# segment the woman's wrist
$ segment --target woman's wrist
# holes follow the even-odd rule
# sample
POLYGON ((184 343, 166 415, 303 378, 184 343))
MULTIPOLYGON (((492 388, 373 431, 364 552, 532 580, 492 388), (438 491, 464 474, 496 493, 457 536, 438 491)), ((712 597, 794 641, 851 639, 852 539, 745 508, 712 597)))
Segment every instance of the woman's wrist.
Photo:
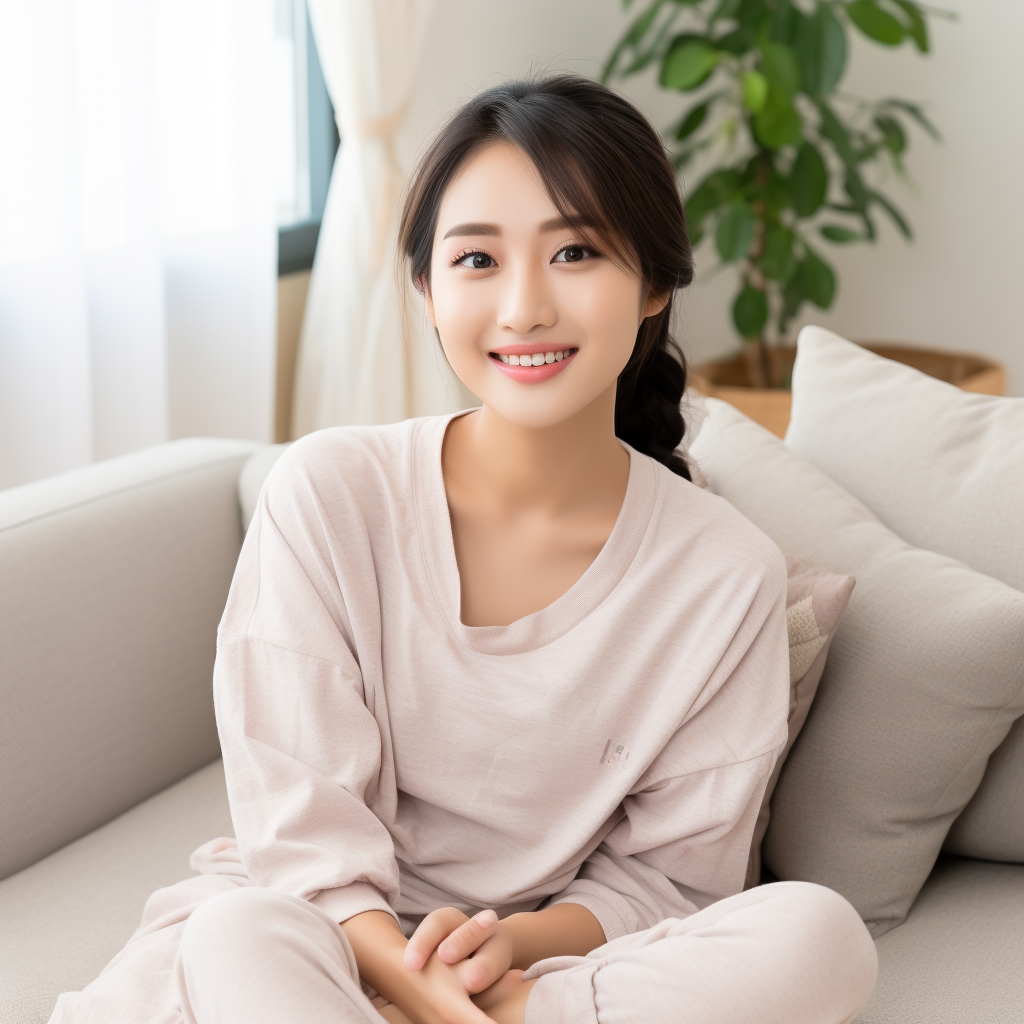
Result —
POLYGON ((382 995, 393 1001, 407 972, 403 962, 407 940, 393 917, 384 911, 371 910, 355 915, 341 924, 354 954, 360 977, 382 995))
POLYGON ((527 970, 534 962, 556 956, 574 955, 583 956, 606 942, 602 926, 591 912, 579 904, 566 903, 553 905, 541 911, 517 913, 502 920, 498 925, 510 939, 513 969, 527 970))

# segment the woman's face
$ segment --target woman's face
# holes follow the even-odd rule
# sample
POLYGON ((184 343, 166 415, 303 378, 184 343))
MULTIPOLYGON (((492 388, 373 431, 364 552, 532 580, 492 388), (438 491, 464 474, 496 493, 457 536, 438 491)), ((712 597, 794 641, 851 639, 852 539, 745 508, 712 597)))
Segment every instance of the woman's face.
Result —
POLYGON ((613 387, 631 354, 641 320, 662 310, 669 295, 651 297, 641 307, 641 280, 605 255, 601 238, 594 233, 596 250, 564 224, 530 158, 520 149, 504 142, 491 144, 474 155, 451 182, 441 203, 433 244, 430 285, 426 293, 427 313, 438 332, 447 358, 458 378, 489 408, 508 421, 524 427, 544 428, 567 420, 613 387))

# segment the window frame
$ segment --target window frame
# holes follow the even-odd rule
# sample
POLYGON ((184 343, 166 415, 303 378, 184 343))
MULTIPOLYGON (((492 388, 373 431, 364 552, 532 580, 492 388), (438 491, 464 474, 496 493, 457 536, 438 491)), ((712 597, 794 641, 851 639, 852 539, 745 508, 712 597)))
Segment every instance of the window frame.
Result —
POLYGON ((307 270, 312 267, 333 166, 341 142, 333 109, 324 79, 307 10, 305 14, 306 44, 306 68, 310 193, 310 216, 308 220, 278 228, 278 277, 307 270))

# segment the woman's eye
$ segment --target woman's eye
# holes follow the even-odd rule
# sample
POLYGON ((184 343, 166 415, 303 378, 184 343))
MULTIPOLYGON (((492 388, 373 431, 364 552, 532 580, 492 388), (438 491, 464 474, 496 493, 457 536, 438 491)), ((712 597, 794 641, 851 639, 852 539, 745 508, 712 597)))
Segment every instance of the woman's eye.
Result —
POLYGON ((472 269, 488 269, 495 264, 493 260, 488 254, 480 252, 473 252, 460 257, 456 261, 456 265, 466 266, 472 269))
POLYGON ((563 248, 556 255, 555 261, 571 263, 582 261, 593 255, 591 251, 582 246, 576 245, 571 245, 563 248), (559 258, 564 256, 564 260, 559 258))

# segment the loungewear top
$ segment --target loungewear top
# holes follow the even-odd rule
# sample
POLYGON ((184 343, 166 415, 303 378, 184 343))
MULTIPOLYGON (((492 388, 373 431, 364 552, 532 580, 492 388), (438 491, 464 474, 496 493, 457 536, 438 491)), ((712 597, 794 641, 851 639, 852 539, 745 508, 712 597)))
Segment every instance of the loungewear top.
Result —
POLYGON ((595 914, 608 940, 690 914, 742 889, 751 836, 767 778, 786 739, 789 682, 784 559, 774 544, 731 506, 632 449, 625 501, 606 546, 580 580, 553 604, 506 627, 468 627, 460 621, 460 586, 441 468, 446 415, 372 428, 334 428, 305 437, 286 451, 269 476, 241 554, 219 633, 213 688, 230 800, 242 864, 253 883, 308 899, 339 922, 371 908, 394 913, 408 935, 424 913, 443 906, 511 913, 557 902, 579 903, 595 914))

